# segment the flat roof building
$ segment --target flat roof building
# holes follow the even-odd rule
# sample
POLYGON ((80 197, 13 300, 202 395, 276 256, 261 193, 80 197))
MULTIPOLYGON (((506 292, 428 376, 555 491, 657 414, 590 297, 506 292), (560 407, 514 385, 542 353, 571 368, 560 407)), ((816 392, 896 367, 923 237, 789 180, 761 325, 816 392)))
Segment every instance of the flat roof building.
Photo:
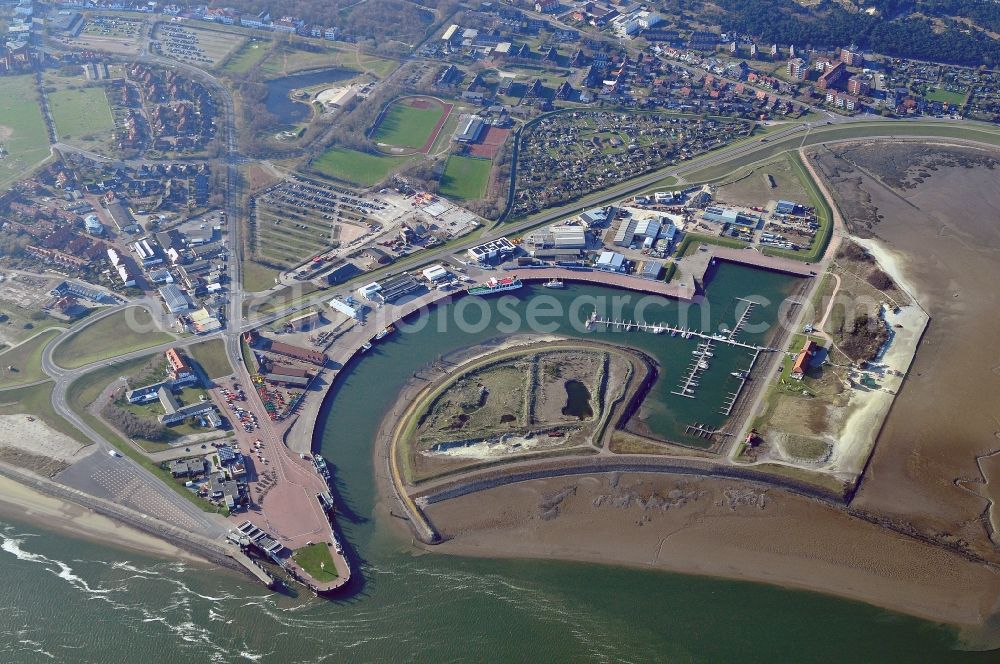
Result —
POLYGON ((606 251, 600 254, 595 264, 595 269, 612 272, 623 272, 625 257, 621 254, 616 252, 606 251))
POLYGON ((476 141, 480 136, 485 126, 482 118, 474 115, 465 116, 460 120, 459 129, 455 135, 454 140, 464 143, 471 143, 476 141))
POLYGON ((267 348, 270 352, 308 362, 322 367, 326 363, 327 357, 325 353, 319 351, 315 351, 284 343, 275 341, 271 341, 267 348))
POLYGON ((435 282, 448 279, 450 275, 448 271, 440 264, 436 264, 427 268, 422 271, 424 278, 431 282, 435 282))
POLYGON ((467 250, 468 257, 474 261, 480 263, 484 263, 498 258, 502 258, 506 255, 510 255, 514 253, 515 247, 506 237, 502 237, 495 240, 475 246, 467 250))
POLYGON ((190 305, 187 296, 174 284, 168 284, 158 289, 158 291, 170 313, 179 313, 188 310, 190 305))

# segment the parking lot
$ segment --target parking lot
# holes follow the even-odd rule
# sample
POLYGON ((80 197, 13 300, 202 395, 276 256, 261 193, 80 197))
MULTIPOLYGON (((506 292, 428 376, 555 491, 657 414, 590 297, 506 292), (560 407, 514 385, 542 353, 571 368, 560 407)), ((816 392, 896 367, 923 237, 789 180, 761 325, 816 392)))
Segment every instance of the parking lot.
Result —
POLYGON ((294 176, 270 187, 251 199, 252 246, 255 258, 286 268, 296 267, 312 256, 325 250, 354 244, 360 239, 378 232, 381 224, 373 218, 388 208, 385 203, 359 196, 349 189, 294 176))
POLYGON ((160 23, 154 32, 153 37, 163 54, 181 61, 198 66, 215 67, 243 45, 245 39, 236 34, 204 29, 187 27, 171 23, 160 23))

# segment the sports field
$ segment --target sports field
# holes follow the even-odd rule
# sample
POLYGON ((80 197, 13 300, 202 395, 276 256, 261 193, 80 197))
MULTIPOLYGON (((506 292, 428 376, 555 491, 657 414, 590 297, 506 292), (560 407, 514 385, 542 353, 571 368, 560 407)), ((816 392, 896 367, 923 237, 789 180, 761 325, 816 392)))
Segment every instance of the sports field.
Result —
POLYGON ((105 92, 102 87, 74 87, 60 89, 47 95, 59 139, 81 138, 113 131, 115 124, 105 92))
POLYGON ((440 193, 446 197, 466 200, 479 199, 484 197, 492 166, 492 161, 485 159, 453 155, 449 157, 442 177, 440 181, 440 193))
POLYGON ((313 162, 312 167, 318 172, 329 177, 365 186, 372 186, 384 178, 395 168, 409 161, 413 157, 387 156, 378 156, 342 148, 332 148, 326 152, 313 162))
POLYGON ((4 189, 18 179, 23 177, 49 155, 47 130, 41 112, 32 75, 13 76, 0 77, 0 190, 4 189))
POLYGON ((393 101, 380 118, 371 138, 384 149, 398 149, 427 151, 433 143, 452 106, 429 97, 407 97, 393 101))

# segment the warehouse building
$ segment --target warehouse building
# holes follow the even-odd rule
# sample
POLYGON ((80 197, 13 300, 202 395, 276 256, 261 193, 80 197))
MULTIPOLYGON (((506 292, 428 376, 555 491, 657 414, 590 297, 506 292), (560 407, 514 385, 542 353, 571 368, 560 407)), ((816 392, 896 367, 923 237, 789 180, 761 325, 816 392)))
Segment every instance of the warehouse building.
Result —
POLYGON ((422 271, 424 278, 433 283, 446 280, 450 278, 449 272, 440 264, 436 264, 427 268, 422 271))
POLYGON ((527 239, 536 249, 546 249, 550 248, 561 249, 582 249, 587 247, 586 229, 581 226, 573 226, 563 225, 561 226, 552 226, 531 234, 527 239))
POLYGON ((718 206, 708 206, 702 215, 705 220, 719 223, 742 226, 750 228, 755 228, 760 221, 758 217, 748 214, 732 208, 725 208, 718 206))
POLYGON ((616 252, 606 251, 600 254, 594 266, 597 270, 622 273, 625 269, 624 261, 625 257, 621 254, 616 252))
POLYGON ((169 313, 179 313, 188 310, 190 305, 187 296, 174 284, 168 284, 158 289, 159 294, 163 299, 169 313))

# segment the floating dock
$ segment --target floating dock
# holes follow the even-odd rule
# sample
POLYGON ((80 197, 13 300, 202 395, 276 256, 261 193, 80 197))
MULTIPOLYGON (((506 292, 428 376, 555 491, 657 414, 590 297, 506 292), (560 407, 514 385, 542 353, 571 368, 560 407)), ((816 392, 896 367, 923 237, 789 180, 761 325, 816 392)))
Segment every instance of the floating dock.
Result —
MULTIPOLYGON (((679 336, 685 339, 697 338, 712 342, 723 343, 754 351, 776 351, 777 349, 745 343, 734 339, 736 329, 726 333, 709 334, 696 330, 678 327, 662 323, 651 324, 628 320, 617 320, 600 317, 595 310, 588 320, 586 326, 588 330, 602 325, 607 329, 619 329, 625 331, 638 331, 656 334, 668 333, 672 336, 679 336)), ((745 315, 738 324, 740 330, 746 323, 745 315)))

